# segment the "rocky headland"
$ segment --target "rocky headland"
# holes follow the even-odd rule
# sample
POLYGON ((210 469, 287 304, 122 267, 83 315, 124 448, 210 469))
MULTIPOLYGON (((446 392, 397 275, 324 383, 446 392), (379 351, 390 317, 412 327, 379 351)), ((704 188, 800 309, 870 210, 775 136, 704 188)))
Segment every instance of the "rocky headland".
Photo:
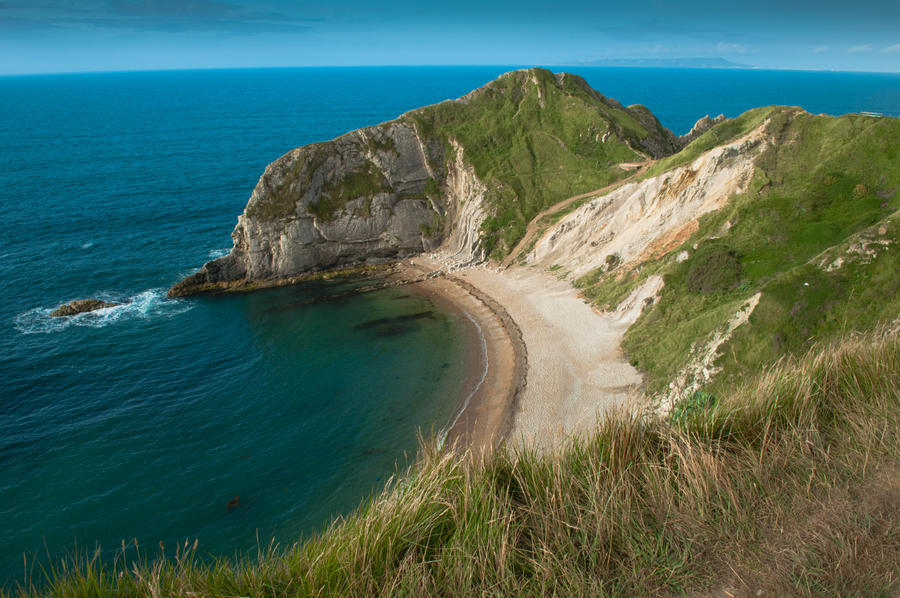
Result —
MULTIPOLYGON (((396 260, 441 248, 462 263, 478 263, 490 255, 501 255, 514 244, 530 214, 565 198, 622 178, 627 172, 616 164, 670 155, 685 143, 663 127, 644 106, 625 107, 591 89, 581 77, 535 69, 512 72, 459 99, 415 110, 393 121, 347 133, 336 139, 295 149, 267 166, 232 234, 233 248, 228 255, 209 262, 170 290, 170 296, 269 286, 324 270, 343 269, 396 260), (570 171, 593 171, 592 175, 569 180, 570 171), (492 125, 476 126, 488 116, 492 125)), ((716 122, 705 119, 691 134, 716 122)))
POLYGON ((701 390, 741 378, 742 372, 809 346, 810 339, 835 333, 841 318, 874 323, 897 316, 887 275, 896 245, 893 217, 900 177, 890 157, 900 144, 897 119, 813 116, 796 107, 756 108, 734 119, 702 117, 687 135, 674 136, 643 105, 626 106, 593 90, 579 76, 536 69, 511 72, 458 99, 414 110, 395 120, 293 150, 266 167, 233 231, 233 250, 172 287, 169 296, 246 290, 359 271, 383 277, 389 264, 395 281, 409 282, 464 311, 487 339, 483 365, 489 385, 473 387, 451 435, 477 446, 493 446, 505 437, 522 439, 530 447, 551 448, 577 432, 590 430, 599 415, 641 396, 651 396, 662 413, 701 390), (865 314, 854 312, 853 294, 872 298, 865 314))
MULTIPOLYGON (((900 336, 900 119, 860 114, 814 116, 797 107, 762 107, 732 118, 702 118, 688 134, 677 138, 642 106, 622 106, 571 75, 530 68, 508 74, 461 98, 416 110, 393 121, 291 151, 267 167, 235 228, 233 250, 171 288, 170 296, 246 290, 359 271, 410 283, 410 292, 427 294, 471 328, 470 382, 444 438, 473 452, 424 445, 413 468, 318 536, 282 550, 273 545, 253 560, 194 562, 197 544, 175 551, 175 561, 120 558, 103 568, 95 552, 49 572, 52 595, 95 593, 142 595, 670 595, 896 595, 900 557, 900 336)), ((236 495, 225 510, 244 505, 236 495)))

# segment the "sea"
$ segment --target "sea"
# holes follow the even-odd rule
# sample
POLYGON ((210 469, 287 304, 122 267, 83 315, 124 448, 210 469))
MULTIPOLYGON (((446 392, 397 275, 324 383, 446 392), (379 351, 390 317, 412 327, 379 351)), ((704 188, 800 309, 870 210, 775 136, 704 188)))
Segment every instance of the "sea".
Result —
MULTIPOLYGON (((413 461, 420 441, 438 438, 455 415, 466 388, 466 323, 406 288, 351 295, 354 280, 319 282, 237 295, 166 299, 166 288, 231 248, 230 233, 265 165, 293 148, 397 117, 407 110, 462 95, 516 66, 473 67, 317 68, 144 72, 0 77, 0 195, 4 212, 0 256, 0 587, 38 576, 41 567, 77 553, 113 558, 124 542, 151 557, 196 539, 199 557, 249 557, 273 545, 286 546, 325 529, 334 518, 349 514, 413 461), (50 310, 70 300, 96 297, 123 305, 71 318, 50 318, 50 310)), ((735 116, 750 108, 769 104, 798 105, 813 113, 875 112, 900 117, 900 74, 693 69, 549 67, 583 75, 596 90, 625 104, 644 103, 676 134, 683 134, 704 114, 735 116)))

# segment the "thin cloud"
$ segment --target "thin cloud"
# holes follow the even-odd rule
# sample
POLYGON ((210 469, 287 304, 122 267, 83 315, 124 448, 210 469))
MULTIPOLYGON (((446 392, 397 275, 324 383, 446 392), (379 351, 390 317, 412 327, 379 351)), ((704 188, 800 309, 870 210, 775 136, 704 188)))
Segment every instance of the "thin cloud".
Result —
POLYGON ((813 49, 813 54, 820 54, 825 53, 830 51, 832 49, 828 46, 819 46, 813 49))
POLYGON ((870 44, 863 44, 848 48, 846 52, 853 53, 866 53, 874 51, 870 44))
POLYGON ((891 54, 900 54, 900 43, 894 44, 883 49, 882 48, 882 53, 891 54))
POLYGON ((62 28, 98 28, 136 32, 215 32, 254 33, 302 32, 309 29, 309 24, 323 20, 277 12, 262 12, 230 2, 218 0, 126 0, 72 2, 23 2, 14 0, 0 3, 0 28, 12 28, 24 30, 50 30, 62 28))

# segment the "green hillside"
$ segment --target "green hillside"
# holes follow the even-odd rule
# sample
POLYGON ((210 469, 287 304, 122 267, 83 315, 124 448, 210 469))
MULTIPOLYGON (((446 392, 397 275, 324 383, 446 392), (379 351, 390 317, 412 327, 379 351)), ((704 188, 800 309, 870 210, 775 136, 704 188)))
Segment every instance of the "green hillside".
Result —
POLYGON ((676 150, 674 139, 644 107, 638 106, 626 108, 594 91, 582 78, 568 74, 559 76, 543 69, 533 68, 510 73, 469 94, 464 101, 445 102, 414 111, 405 117, 415 122, 421 134, 427 137, 438 137, 446 144, 448 159, 453 159, 449 139, 454 138, 463 146, 467 162, 473 165, 478 176, 488 186, 491 214, 483 229, 483 240, 488 254, 502 258, 523 236, 528 223, 539 211, 568 197, 600 188, 627 175, 617 164, 670 154, 676 150))
POLYGON ((815 341, 831 339, 854 330, 867 330, 900 314, 900 259, 898 211, 900 204, 900 120, 849 115, 838 118, 815 116, 790 108, 759 109, 717 126, 679 153, 656 164, 682 165, 716 142, 730 139, 769 118, 765 131, 775 141, 756 161, 756 171, 749 192, 733 197, 725 208, 701 218, 699 230, 677 249, 624 275, 594 272, 577 281, 587 296, 600 305, 614 306, 649 274, 663 274, 666 283, 658 301, 627 331, 624 346, 634 365, 650 374, 650 391, 663 391, 672 376, 690 360, 693 346, 699 346, 751 297, 761 291, 761 299, 748 324, 740 327, 721 349, 723 373, 710 385, 711 392, 749 374, 787 354, 801 354, 815 341), (691 256, 679 264, 675 258, 683 250, 691 256))
MULTIPOLYGON (((600 422, 594 433, 546 455, 507 447, 481 459, 425 443, 414 467, 321 534, 287 547, 262 547, 257 558, 208 561, 189 544, 159 552, 126 545, 112 563, 87 552, 26 576, 10 596, 673 596, 896 596, 900 588, 900 193, 900 118, 812 116, 797 108, 763 107, 721 123, 675 154, 672 139, 643 107, 624 108, 592 91, 580 78, 533 69, 511 73, 456 102, 446 102, 405 114, 420 134, 439 140, 450 161, 453 138, 465 148, 466 158, 490 189, 490 215, 482 234, 494 257, 508 253, 537 212, 567 197, 601 187, 628 174, 616 164, 660 157, 644 178, 690 163, 704 152, 764 125, 769 145, 757 158, 749 191, 730 198, 725 207, 700 218, 698 230, 680 246, 656 260, 592 271, 576 282, 588 300, 603 308, 614 308, 651 274, 663 275, 665 286, 625 334, 624 347, 632 363, 647 374, 647 393, 660 395, 740 308, 759 298, 750 318, 716 349, 712 364, 722 371, 682 398, 668 415, 618 413, 600 422)), ((441 181, 431 180, 426 190, 433 193, 441 181)))

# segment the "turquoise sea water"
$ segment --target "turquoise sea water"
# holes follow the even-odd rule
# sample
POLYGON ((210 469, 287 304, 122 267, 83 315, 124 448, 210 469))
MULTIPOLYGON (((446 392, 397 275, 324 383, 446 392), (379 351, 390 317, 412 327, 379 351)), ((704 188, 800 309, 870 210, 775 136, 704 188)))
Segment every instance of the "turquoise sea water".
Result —
MULTIPOLYGON (((352 283, 318 283, 245 295, 172 301, 164 298, 166 288, 207 260, 230 248, 230 232, 264 166, 291 148, 392 118, 417 106, 460 96, 511 67, 300 69, 99 74, 0 78, 0 187, 5 217, 0 252, 0 376, 0 584, 22 576, 22 554, 57 557, 73 547, 113 549, 135 537, 144 547, 198 537, 200 554, 247 552, 273 538, 287 544, 353 508, 415 451, 417 430, 441 429, 452 417, 465 375, 462 323, 427 300, 399 290, 319 301, 352 283), (126 306, 67 320, 50 320, 47 312, 62 302, 86 296, 129 302, 126 306), (240 495, 239 507, 227 512, 226 503, 240 495)), ((704 114, 735 115, 757 105, 790 104, 833 114, 864 110, 900 116, 900 75, 645 69, 572 68, 601 92, 623 102, 647 104, 675 133, 683 133, 704 114)))

